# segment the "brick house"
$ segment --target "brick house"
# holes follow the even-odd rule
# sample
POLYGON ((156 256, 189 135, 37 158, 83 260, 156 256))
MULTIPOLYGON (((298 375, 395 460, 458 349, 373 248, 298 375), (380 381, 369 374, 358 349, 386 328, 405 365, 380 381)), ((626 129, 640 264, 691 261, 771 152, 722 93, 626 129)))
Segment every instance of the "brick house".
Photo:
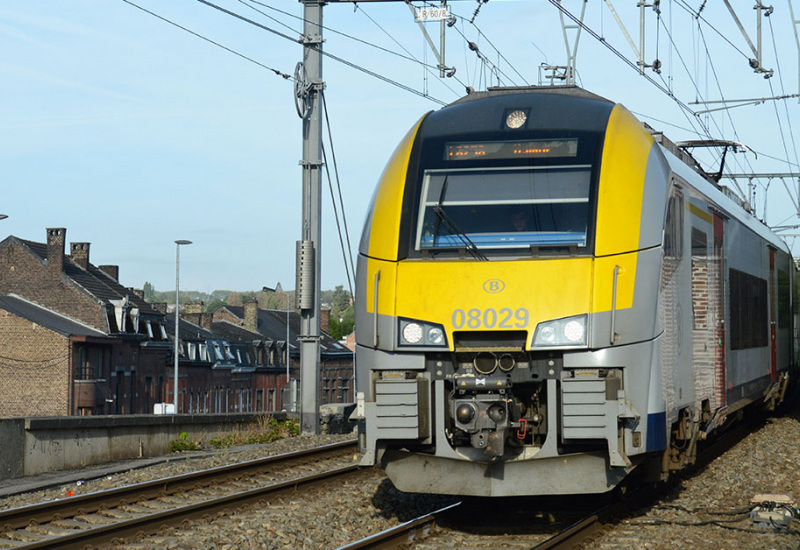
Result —
POLYGON ((0 296, 5 296, 0 317, 0 334, 3 338, 0 362, 0 415, 11 416, 130 414, 151 412, 152 403, 163 401, 167 389, 164 369, 170 346, 163 324, 164 316, 135 293, 118 283, 118 266, 95 266, 89 262, 90 243, 70 243, 71 255, 65 255, 66 228, 47 228, 47 243, 39 243, 10 236, 0 243, 0 296), (16 399, 19 394, 27 396, 25 400, 16 399))
MULTIPOLYGON (((301 323, 300 315, 292 310, 288 314, 288 332, 287 327, 287 312, 282 310, 260 309, 256 301, 250 301, 241 306, 225 306, 214 313, 210 326, 214 333, 224 335, 232 342, 250 342, 258 364, 265 368, 265 375, 271 378, 268 385, 281 393, 290 379, 299 379, 299 350, 298 341, 301 323)), ((354 402, 353 383, 353 353, 328 335, 327 311, 323 310, 321 322, 320 357, 320 404, 354 402)), ((284 402, 281 408, 290 409, 284 402)))
MULTIPOLYGON (((65 254, 65 228, 47 229, 47 243, 38 243, 11 236, 0 242, 0 417, 19 416, 125 414, 152 414, 155 404, 174 401, 174 315, 167 313, 167 304, 148 304, 140 294, 118 283, 118 266, 94 266, 89 260, 90 243, 70 243, 70 255, 65 254)), ((177 413, 250 412, 293 409, 298 399, 299 351, 297 343, 301 318, 294 311, 289 314, 289 335, 287 343, 286 312, 259 309, 254 301, 239 308, 228 306, 211 316, 202 312, 202 303, 187 303, 180 316, 178 355, 179 364, 177 413)), ((321 343, 321 403, 352 401, 353 354, 324 333, 321 343)))

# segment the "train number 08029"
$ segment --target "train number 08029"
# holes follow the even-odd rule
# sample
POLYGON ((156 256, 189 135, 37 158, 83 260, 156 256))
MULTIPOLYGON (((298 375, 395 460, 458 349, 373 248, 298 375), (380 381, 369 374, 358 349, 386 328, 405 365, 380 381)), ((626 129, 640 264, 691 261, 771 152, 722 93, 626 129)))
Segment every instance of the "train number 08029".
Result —
POLYGON ((457 330, 462 328, 477 329, 489 329, 524 328, 528 325, 529 319, 528 311, 525 307, 514 310, 507 308, 503 308, 499 310, 489 308, 484 310, 476 309, 471 309, 467 310, 459 309, 454 310, 452 317, 452 322, 453 328, 457 330))

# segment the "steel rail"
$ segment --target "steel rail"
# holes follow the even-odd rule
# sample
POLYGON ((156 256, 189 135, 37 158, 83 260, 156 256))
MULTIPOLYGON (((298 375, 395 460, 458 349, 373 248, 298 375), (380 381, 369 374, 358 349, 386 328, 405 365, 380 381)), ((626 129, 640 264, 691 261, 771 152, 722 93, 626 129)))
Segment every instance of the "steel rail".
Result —
POLYGON ((617 503, 605 507, 586 517, 575 522, 555 535, 536 545, 532 550, 566 550, 572 548, 590 535, 600 527, 600 522, 614 514, 621 505, 621 503, 617 503))
POLYGON ((154 534, 164 527, 179 525, 189 520, 204 519, 211 518, 216 512, 268 499, 289 491, 294 491, 301 487, 356 473, 363 469, 359 466, 354 464, 311 475, 200 502, 119 522, 40 541, 15 546, 12 550, 82 550, 88 547, 95 547, 117 542, 127 537, 154 534))
POLYGON ((346 545, 338 548, 337 550, 373 550, 395 548, 402 544, 412 542, 419 536, 425 537, 435 526, 438 519, 445 515, 453 512, 462 502, 458 502, 420 517, 346 545))
POLYGON ((105 508, 112 508, 143 499, 150 499, 176 492, 217 483, 226 479, 237 478, 271 467, 305 458, 317 457, 328 453, 347 450, 356 446, 355 440, 346 441, 238 463, 135 484, 124 487, 69 497, 53 501, 0 511, 0 532, 8 530, 21 529, 31 524, 41 524, 81 514, 92 513, 105 508))

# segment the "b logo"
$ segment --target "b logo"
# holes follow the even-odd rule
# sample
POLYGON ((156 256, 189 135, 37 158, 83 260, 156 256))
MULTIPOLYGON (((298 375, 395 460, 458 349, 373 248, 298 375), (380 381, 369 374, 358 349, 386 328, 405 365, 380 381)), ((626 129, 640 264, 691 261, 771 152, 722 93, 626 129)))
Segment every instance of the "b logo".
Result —
POLYGON ((488 293, 498 293, 503 291, 505 287, 504 281, 497 279, 491 279, 484 282, 483 289, 488 293))

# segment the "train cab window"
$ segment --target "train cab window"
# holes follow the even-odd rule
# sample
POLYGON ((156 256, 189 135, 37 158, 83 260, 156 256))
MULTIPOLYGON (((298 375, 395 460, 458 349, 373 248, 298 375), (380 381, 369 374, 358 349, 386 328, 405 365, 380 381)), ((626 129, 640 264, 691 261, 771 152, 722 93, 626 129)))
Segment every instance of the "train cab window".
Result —
POLYGON ((664 239, 663 250, 666 257, 678 259, 682 258, 683 248, 683 194, 676 188, 670 197, 668 201, 664 230, 664 239))
POLYGON ((416 230, 416 249, 422 251, 456 249, 530 249, 534 247, 586 247, 590 215, 591 166, 584 165, 562 166, 516 167, 437 170, 425 170, 416 230))

